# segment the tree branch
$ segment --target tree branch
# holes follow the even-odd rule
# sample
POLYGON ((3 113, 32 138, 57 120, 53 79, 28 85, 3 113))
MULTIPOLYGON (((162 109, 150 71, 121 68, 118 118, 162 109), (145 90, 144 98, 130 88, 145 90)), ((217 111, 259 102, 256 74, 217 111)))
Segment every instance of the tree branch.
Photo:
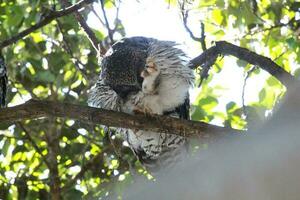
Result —
POLYGON ((212 65, 216 59, 220 55, 231 55, 236 57, 249 63, 257 66, 263 69, 279 80, 280 82, 288 88, 291 85, 296 81, 294 77, 280 66, 274 62, 269 58, 259 55, 245 48, 240 47, 225 41, 220 41, 215 43, 216 44, 205 51, 200 55, 190 61, 191 63, 190 67, 194 69, 199 66, 210 64, 212 65))
POLYGON ((31 100, 24 104, 13 107, 0 109, 0 122, 12 122, 27 119, 34 119, 48 117, 66 117, 76 119, 84 122, 98 124, 115 127, 120 127, 134 129, 139 129, 157 132, 161 132, 179 135, 185 137, 191 137, 213 139, 218 138, 221 136, 231 135, 231 133, 239 133, 243 132, 234 129, 221 127, 200 122, 184 120, 165 116, 154 115, 154 116, 132 115, 120 112, 79 105, 49 101, 43 101, 31 100))
POLYGON ((114 42, 112 29, 110 27, 106 12, 104 6, 104 0, 100 0, 101 7, 103 14, 103 15, 105 22, 106 27, 108 31, 108 36, 110 40, 110 43, 113 44, 114 42))
MULTIPOLYGON (((74 10, 74 15, 76 19, 86 34, 92 45, 97 52, 99 51, 101 54, 101 49, 103 49, 104 48, 98 40, 95 34, 87 24, 86 21, 82 15, 76 10, 75 12, 74 10), (99 48, 100 46, 100 50, 99 48)), ((66 7, 71 5, 68 0, 61 0, 62 4, 66 7)))
POLYGON ((5 47, 10 45, 21 39, 27 35, 44 26, 48 24, 54 20, 58 18, 62 17, 69 14, 82 8, 86 5, 91 3, 95 0, 82 0, 77 3, 65 9, 64 9, 57 11, 53 11, 51 10, 50 12, 45 18, 29 28, 15 35, 8 39, 1 42, 0 45, 0 50, 5 47))
POLYGON ((66 35, 59 20, 57 20, 57 25, 58 29, 62 35, 62 46, 66 53, 68 53, 77 70, 80 71, 80 72, 87 81, 88 79, 88 75, 86 71, 83 67, 84 65, 79 59, 74 57, 73 51, 71 47, 68 42, 66 35))
POLYGON ((49 168, 50 188, 51 200, 60 200, 61 198, 61 182, 59 174, 58 162, 57 157, 59 154, 60 150, 59 143, 59 139, 60 135, 55 126, 55 121, 54 117, 50 117, 50 123, 48 123, 48 128, 45 132, 45 136, 48 146, 48 153, 47 158, 49 162, 49 168))

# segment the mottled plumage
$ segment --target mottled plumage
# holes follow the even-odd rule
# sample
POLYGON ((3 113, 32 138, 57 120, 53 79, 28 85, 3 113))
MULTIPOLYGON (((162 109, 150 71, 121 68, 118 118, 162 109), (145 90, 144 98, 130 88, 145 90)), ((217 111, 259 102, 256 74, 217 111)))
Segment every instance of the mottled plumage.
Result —
MULTIPOLYGON (((193 72, 188 66, 188 59, 184 52, 178 48, 176 43, 169 41, 160 41, 155 39, 142 37, 134 37, 132 38, 126 38, 115 44, 109 52, 103 59, 101 63, 102 70, 98 82, 91 90, 88 103, 91 106, 115 110, 133 114, 138 111, 152 114, 167 115, 180 118, 188 119, 189 115, 189 99, 188 90, 192 86, 194 79, 193 72)), ((139 159, 148 169, 153 170, 168 166, 184 149, 185 139, 179 136, 148 131, 118 128, 117 132, 121 133, 139 159)))

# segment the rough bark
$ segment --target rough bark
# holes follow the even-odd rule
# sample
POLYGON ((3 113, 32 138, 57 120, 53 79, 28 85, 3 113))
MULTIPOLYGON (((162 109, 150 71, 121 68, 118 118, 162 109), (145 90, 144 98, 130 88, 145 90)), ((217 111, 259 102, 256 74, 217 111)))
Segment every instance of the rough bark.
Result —
POLYGON ((35 119, 47 117, 65 117, 79 120, 84 122, 96 124, 100 124, 113 127, 121 127, 126 128, 147 130, 157 132, 163 132, 171 134, 175 134, 187 137, 193 137, 211 139, 218 138, 221 136, 231 135, 235 133, 239 133, 243 132, 234 129, 221 127, 201 122, 191 121, 173 118, 171 117, 154 115, 156 116, 133 115, 109 110, 102 109, 79 105, 49 101, 43 101, 31 100, 24 104, 13 107, 0 109, 0 122, 13 122, 28 119, 35 119))

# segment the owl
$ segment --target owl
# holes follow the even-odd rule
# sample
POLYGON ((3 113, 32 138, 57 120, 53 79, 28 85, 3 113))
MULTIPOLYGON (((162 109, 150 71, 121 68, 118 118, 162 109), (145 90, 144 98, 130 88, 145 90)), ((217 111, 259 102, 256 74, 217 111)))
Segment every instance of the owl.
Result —
MULTIPOLYGON (((189 60, 186 54, 179 47, 177 43, 170 41, 161 41, 156 39, 143 37, 132 37, 130 38, 125 38, 114 44, 101 61, 101 72, 97 82, 90 91, 88 102, 90 106, 124 112, 131 114, 162 115, 185 119, 189 119, 189 88, 193 87, 194 77, 193 71, 189 67, 189 60)), ((156 171, 174 165, 186 149, 186 139, 180 136, 169 134, 140 130, 135 130, 120 128, 116 128, 116 132, 121 134, 142 164, 150 171, 156 171)))

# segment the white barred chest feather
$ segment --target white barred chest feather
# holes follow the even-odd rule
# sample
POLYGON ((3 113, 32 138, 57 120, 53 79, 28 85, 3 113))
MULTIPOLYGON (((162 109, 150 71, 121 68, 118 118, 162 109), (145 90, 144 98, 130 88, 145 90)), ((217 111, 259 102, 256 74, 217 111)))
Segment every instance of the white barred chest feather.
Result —
POLYGON ((160 115, 167 111, 171 111, 172 110, 184 102, 185 98, 187 98, 189 89, 192 85, 194 81, 194 76, 192 70, 188 68, 188 60, 183 51, 174 47, 170 49, 170 46, 164 46, 159 43, 153 43, 149 51, 149 54, 146 61, 146 67, 149 63, 154 64, 156 70, 148 72, 148 76, 144 77, 142 91, 135 95, 132 95, 125 104, 123 111, 125 112, 129 112, 133 110, 133 106, 135 105, 144 110, 153 114, 158 114, 160 115), (153 88, 153 93, 148 88, 153 88), (153 86, 153 85, 157 86, 154 89, 153 86))

